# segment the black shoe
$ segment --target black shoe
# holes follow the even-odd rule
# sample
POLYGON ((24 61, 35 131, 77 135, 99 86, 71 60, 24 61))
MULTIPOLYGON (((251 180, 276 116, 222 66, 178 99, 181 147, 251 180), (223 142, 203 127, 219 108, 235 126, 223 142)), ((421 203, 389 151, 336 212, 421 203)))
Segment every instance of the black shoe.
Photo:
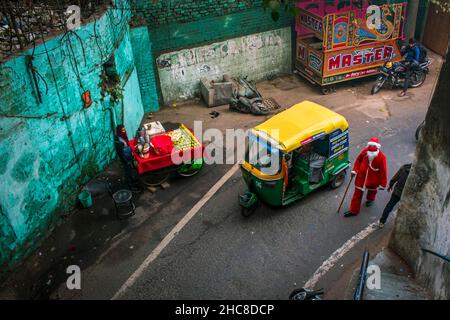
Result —
POLYGON ((371 207, 372 206, 374 201, 366 201, 366 207, 371 207))
POLYGON ((344 217, 352 217, 356 216, 356 215, 349 211, 348 211, 344 213, 344 217))

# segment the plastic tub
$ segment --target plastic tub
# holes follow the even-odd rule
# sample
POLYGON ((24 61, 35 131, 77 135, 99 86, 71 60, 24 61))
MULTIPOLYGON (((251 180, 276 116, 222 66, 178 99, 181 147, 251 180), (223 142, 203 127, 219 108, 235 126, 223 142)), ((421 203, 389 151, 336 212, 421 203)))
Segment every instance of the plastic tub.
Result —
POLYGON ((78 197, 81 203, 84 208, 88 208, 92 206, 93 202, 92 200, 92 196, 90 192, 88 191, 84 191, 80 193, 78 197))

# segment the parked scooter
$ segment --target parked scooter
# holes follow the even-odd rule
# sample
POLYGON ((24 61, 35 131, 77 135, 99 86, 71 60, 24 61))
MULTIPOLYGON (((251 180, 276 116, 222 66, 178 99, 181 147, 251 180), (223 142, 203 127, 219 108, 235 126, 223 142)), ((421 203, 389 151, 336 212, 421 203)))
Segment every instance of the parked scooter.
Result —
POLYGON ((230 110, 236 111, 244 113, 251 113, 257 115, 265 115, 269 113, 269 108, 264 104, 263 99, 261 95, 253 84, 243 78, 236 78, 237 87, 235 91, 234 89, 230 102, 229 106, 230 110))
POLYGON ((320 295, 323 295, 324 293, 323 289, 316 290, 312 290, 307 288, 302 288, 300 289, 296 289, 290 294, 289 299, 290 300, 321 300, 320 295))
MULTIPOLYGON (((380 67, 380 74, 377 79, 372 89, 371 93, 375 94, 380 91, 380 90, 386 82, 391 88, 398 87, 402 87, 405 81, 406 70, 406 66, 402 63, 392 63, 391 61, 387 61, 384 65, 380 67)), ((425 82, 426 76, 429 71, 429 67, 431 63, 431 60, 427 58, 423 63, 421 63, 412 71, 411 76, 409 87, 414 88, 421 86, 425 82)))

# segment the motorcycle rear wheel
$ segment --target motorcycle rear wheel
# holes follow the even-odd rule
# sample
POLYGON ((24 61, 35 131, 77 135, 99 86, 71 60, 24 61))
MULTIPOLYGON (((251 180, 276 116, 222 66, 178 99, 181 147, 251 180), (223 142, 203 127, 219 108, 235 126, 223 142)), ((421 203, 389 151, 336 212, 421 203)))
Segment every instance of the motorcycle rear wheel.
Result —
POLYGON ((409 87, 412 88, 416 88, 421 86, 425 81, 426 77, 426 73, 421 71, 417 72, 415 72, 412 74, 410 83, 409 87))

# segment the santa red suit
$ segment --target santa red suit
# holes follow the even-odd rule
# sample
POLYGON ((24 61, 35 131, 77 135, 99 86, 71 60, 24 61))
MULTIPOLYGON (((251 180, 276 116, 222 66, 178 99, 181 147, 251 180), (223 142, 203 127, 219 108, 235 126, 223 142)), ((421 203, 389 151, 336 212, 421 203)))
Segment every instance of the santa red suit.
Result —
POLYGON ((352 172, 352 174, 356 174, 355 183, 355 189, 349 211, 345 213, 345 216, 357 215, 360 211, 360 206, 364 191, 367 190, 367 200, 366 205, 370 206, 375 199, 378 189, 385 189, 387 185, 387 175, 386 158, 380 149, 381 145, 379 143, 378 138, 371 138, 366 148, 360 153, 355 162, 352 172))

